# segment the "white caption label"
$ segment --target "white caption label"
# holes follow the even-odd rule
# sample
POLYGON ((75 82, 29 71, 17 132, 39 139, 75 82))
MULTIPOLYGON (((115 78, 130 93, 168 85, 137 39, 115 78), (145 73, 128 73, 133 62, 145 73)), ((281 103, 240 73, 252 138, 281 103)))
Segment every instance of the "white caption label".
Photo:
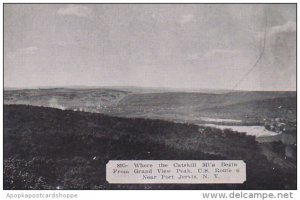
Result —
POLYGON ((224 183, 233 184, 233 183, 240 184, 246 181, 246 164, 241 160, 110 160, 106 166, 106 179, 109 183, 124 184, 161 184, 165 183, 202 184, 224 183))

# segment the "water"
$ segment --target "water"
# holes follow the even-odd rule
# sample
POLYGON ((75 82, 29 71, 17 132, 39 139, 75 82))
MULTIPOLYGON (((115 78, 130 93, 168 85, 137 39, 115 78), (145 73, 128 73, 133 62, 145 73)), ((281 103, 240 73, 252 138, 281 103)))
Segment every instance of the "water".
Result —
POLYGON ((199 118, 203 121, 210 122, 229 122, 238 123, 242 122, 242 120, 230 119, 222 119, 214 118, 203 117, 199 118))
POLYGON ((280 134, 272 131, 267 130, 264 126, 239 126, 235 125, 233 126, 229 125, 225 125, 207 124, 201 124, 201 126, 212 127, 217 128, 222 130, 226 129, 230 129, 234 131, 241 132, 247 133, 245 134, 247 135, 251 135, 256 137, 260 137, 271 136, 279 135, 280 134))

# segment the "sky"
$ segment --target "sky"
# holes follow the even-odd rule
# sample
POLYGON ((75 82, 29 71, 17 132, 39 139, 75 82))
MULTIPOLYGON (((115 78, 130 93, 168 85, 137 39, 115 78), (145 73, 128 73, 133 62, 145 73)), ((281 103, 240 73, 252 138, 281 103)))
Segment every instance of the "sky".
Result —
POLYGON ((127 86, 202 89, 232 89, 237 82, 250 70, 258 59, 262 55, 254 69, 239 83, 236 89, 243 90, 296 90, 296 4, 146 4, 4 4, 4 86, 28 88, 33 87, 101 86, 127 86))

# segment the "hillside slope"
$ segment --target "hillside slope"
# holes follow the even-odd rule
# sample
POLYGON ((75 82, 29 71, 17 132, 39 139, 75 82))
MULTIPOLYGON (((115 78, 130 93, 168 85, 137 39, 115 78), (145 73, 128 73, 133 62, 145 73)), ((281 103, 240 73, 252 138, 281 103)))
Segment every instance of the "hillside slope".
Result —
POLYGON ((281 166, 271 162, 261 153, 260 147, 254 138, 227 130, 223 131, 217 129, 205 128, 199 131, 199 127, 194 125, 180 124, 158 120, 136 119, 129 119, 105 116, 100 114, 58 110, 60 109, 17 105, 4 105, 4 189, 53 189, 57 188, 68 189, 296 189, 296 168, 285 169, 281 166), (247 181, 240 185, 178 185, 174 184, 158 185, 109 185, 105 179, 105 164, 110 160, 119 160, 133 159, 166 160, 170 159, 181 160, 198 160, 215 159, 244 160, 247 165, 247 181))
POLYGON ((238 103, 224 106, 217 106, 212 108, 204 109, 199 109, 198 111, 203 113, 212 116, 213 113, 218 113, 219 117, 226 118, 249 119, 253 119, 257 118, 261 119, 266 118, 285 118, 286 121, 291 121, 296 122, 296 113, 297 101, 296 97, 277 97, 277 98, 258 100, 243 102, 238 103))
POLYGON ((49 89, 36 89, 16 90, 12 90, 4 91, 4 104, 21 104, 37 106, 54 107, 52 108, 68 109, 85 110, 97 112, 99 110, 109 107, 114 106, 123 98, 130 92, 114 89, 97 88, 89 89, 81 89, 59 88, 53 88, 49 89))

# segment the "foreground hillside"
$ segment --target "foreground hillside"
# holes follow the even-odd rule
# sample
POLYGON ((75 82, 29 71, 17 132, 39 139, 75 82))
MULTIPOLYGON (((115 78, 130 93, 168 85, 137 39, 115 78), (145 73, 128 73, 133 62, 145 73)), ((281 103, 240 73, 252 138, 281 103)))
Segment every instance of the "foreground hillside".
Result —
POLYGON ((4 105, 4 189, 11 189, 296 189, 296 168, 293 161, 284 161, 274 149, 272 161, 265 153, 267 148, 268 152, 273 148, 280 147, 280 144, 275 144, 266 148, 256 142, 254 137, 227 130, 223 130, 205 127, 200 128, 196 125, 180 124, 159 120, 118 118, 94 113, 77 112, 50 108, 19 105, 4 105), (110 160, 125 160, 127 159, 166 160, 170 159, 179 160, 203 160, 213 159, 244 160, 247 165, 247 181, 240 185, 178 185, 174 184, 156 185, 109 185, 105 179, 105 165, 110 160))

